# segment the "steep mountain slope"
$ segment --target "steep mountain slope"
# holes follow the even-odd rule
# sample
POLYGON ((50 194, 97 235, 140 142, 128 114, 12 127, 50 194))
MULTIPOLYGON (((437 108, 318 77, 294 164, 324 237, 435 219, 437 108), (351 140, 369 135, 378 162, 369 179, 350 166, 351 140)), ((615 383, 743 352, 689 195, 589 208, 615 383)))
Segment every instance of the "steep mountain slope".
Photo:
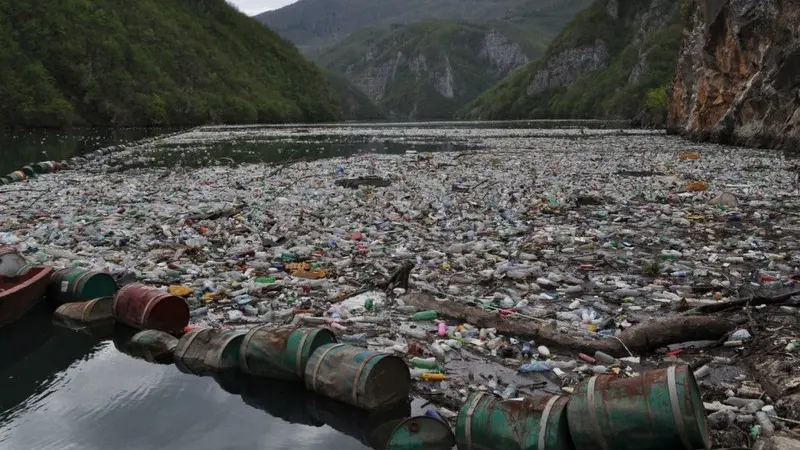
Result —
POLYGON ((375 104, 343 74, 330 70, 326 70, 325 74, 331 87, 336 91, 341 100, 340 117, 346 120, 361 120, 363 121, 385 119, 387 117, 385 112, 381 108, 375 104))
POLYGON ((262 13, 255 18, 273 29, 285 38, 290 40, 306 53, 311 54, 367 27, 410 24, 431 19, 480 22, 508 18, 525 18, 528 25, 542 33, 555 35, 568 20, 582 7, 588 4, 589 0, 375 0, 302 0, 278 10, 262 13))
POLYGON ((691 0, 670 106, 669 130, 690 137, 732 144, 800 150, 800 3, 774 0, 757 0, 702 2, 691 0))
POLYGON ((546 38, 518 29, 507 23, 501 33, 495 27, 445 21, 426 21, 410 25, 381 28, 369 28, 350 36, 317 58, 318 62, 329 69, 343 73, 373 102, 378 105, 393 119, 450 119, 461 106, 510 72, 522 66, 544 49, 546 38))
POLYGON ((134 2, 120 2, 112 0, 43 0, 26 2, 0 1, 0 125, 55 126, 78 124, 124 126, 131 125, 186 125, 213 122, 263 122, 332 120, 338 117, 339 100, 328 85, 322 72, 276 34, 232 8, 223 0, 138 0, 134 2))
POLYGON ((542 57, 498 83, 459 112, 459 117, 475 119, 568 118, 637 118, 644 121, 663 123, 666 117, 667 89, 672 79, 681 38, 681 23, 686 2, 674 0, 596 0, 590 7, 580 13, 555 39, 542 57))

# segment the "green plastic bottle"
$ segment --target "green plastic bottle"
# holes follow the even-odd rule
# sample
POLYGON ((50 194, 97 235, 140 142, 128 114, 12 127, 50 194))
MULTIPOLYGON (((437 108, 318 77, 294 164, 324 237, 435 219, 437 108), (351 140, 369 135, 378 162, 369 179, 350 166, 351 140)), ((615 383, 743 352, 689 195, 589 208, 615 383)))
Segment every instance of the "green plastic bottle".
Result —
POLYGON ((435 358, 423 358, 415 357, 411 359, 411 363, 414 367, 422 369, 435 370, 439 370, 439 366, 435 358))
POLYGON ((412 316, 412 320, 417 321, 421 321, 434 320, 438 318, 438 312, 433 310, 423 311, 416 313, 412 316))

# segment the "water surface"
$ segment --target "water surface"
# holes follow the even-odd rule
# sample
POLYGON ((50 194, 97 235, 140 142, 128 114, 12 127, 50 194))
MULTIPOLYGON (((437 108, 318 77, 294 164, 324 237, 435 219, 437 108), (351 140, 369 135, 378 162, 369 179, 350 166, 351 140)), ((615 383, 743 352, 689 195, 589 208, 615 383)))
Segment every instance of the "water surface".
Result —
POLYGON ((325 449, 362 450, 383 439, 399 417, 406 417, 412 412, 408 408, 381 415, 372 415, 310 393, 302 385, 246 376, 237 372, 211 377, 181 373, 174 365, 153 364, 120 352, 121 344, 133 331, 120 326, 105 339, 51 324, 51 309, 39 308, 11 326, 0 330, 0 384, 0 448, 35 450, 105 450, 114 448, 211 450, 230 449, 325 449))

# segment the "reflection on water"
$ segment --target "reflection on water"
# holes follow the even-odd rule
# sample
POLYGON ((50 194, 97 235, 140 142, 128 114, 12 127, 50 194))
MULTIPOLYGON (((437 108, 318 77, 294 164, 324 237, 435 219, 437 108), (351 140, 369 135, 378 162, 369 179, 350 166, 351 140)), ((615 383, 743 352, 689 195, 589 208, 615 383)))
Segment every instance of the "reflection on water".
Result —
POLYGON ((198 376, 183 374, 173 365, 157 365, 120 352, 133 330, 120 326, 104 340, 96 339, 89 330, 75 331, 51 323, 51 308, 36 308, 23 319, 0 331, 0 381, 0 449, 70 449, 103 450, 111 448, 216 450, 221 449, 382 449, 392 430, 411 413, 410 405, 387 413, 371 414, 311 393, 300 384, 251 377, 236 371, 218 375, 198 376))
POLYGON ((79 156, 97 149, 163 134, 170 130, 151 128, 130 128, 122 129, 108 128, 106 129, 84 129, 62 130, 43 129, 4 131, 0 130, 0 175, 16 170, 30 163, 48 160, 62 161, 75 156, 79 156))

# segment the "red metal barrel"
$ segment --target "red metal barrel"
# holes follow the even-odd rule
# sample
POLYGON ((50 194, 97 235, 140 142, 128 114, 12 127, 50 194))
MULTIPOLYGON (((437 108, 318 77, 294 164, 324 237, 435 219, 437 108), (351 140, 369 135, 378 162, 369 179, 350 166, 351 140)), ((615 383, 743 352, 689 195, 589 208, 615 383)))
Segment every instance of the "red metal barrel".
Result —
POLYGON ((168 293, 139 283, 133 283, 123 287, 114 298, 112 309, 115 320, 138 329, 152 329, 169 332, 181 331, 188 324, 190 315, 188 306, 184 300, 168 293))

